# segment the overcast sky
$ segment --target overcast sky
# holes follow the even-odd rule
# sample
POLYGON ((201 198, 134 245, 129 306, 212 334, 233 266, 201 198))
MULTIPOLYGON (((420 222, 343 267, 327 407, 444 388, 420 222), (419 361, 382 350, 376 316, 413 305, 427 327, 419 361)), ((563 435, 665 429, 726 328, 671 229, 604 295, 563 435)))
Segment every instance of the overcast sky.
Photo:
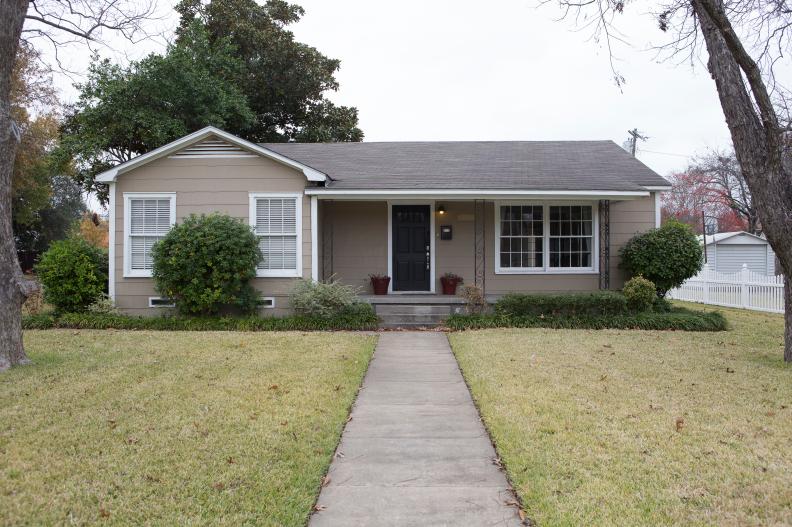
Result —
MULTIPOLYGON (((398 2, 376 2, 369 0, 297 0, 307 10, 304 19, 292 27, 297 39, 318 48, 324 54, 341 60, 339 91, 328 96, 337 103, 357 107, 366 141, 431 140, 497 140, 610 139, 622 145, 629 129, 636 127, 650 138, 639 145, 639 159, 662 175, 685 168, 690 156, 708 149, 728 147, 729 138, 712 80, 703 63, 678 65, 658 62, 648 47, 664 39, 650 15, 641 11, 640 4, 630 4, 621 26, 632 47, 621 45, 616 51, 616 67, 627 80, 622 92, 613 82, 606 49, 566 21, 557 22, 558 9, 551 6, 536 8, 536 1, 506 0, 488 3, 464 0, 402 0, 398 2)), ((152 42, 122 48, 131 59, 165 48, 161 43, 152 42)), ((62 79, 63 97, 68 100, 75 94, 62 79)), ((174 15, 162 23, 169 29, 175 27, 176 19, 174 15)), ((83 57, 71 57, 78 68, 84 63, 83 57)))

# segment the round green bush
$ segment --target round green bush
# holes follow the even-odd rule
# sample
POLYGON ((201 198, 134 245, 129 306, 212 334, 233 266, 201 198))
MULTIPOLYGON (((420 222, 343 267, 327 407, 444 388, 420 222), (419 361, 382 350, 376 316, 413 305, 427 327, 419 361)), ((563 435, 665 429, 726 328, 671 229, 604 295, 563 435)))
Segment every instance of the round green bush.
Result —
POLYGON ((107 292, 108 282, 108 259, 107 252, 79 238, 71 238, 52 243, 49 248, 41 257, 39 262, 35 267, 35 271, 43 287, 44 300, 60 311, 73 312, 83 311, 107 292))
POLYGON ((622 291, 630 308, 635 311, 642 312, 648 311, 652 309, 657 298, 656 287, 654 283, 640 276, 636 276, 626 282, 622 291))
POLYGON ((226 308, 234 308, 244 313, 252 313, 256 309, 258 294, 250 282, 256 275, 256 267, 261 258, 257 237, 249 226, 229 216, 215 213, 210 215, 190 215, 180 224, 174 226, 162 240, 155 244, 152 250, 154 283, 159 294, 172 299, 181 313, 206 315, 215 314, 226 308))
POLYGON ((669 290, 679 286, 687 279, 695 275, 701 269, 703 254, 700 244, 689 226, 674 220, 670 220, 660 227, 635 236, 621 249, 622 267, 633 275, 641 275, 655 284, 658 296, 663 298, 669 290))

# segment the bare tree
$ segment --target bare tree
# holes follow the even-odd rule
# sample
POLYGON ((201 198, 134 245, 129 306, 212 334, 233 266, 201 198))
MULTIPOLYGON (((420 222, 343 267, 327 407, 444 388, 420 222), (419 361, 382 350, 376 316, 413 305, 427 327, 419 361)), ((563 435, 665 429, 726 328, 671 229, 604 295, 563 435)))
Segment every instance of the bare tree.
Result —
POLYGON ((144 29, 144 24, 154 18, 154 2, 133 0, 0 0, 0 371, 28 362, 23 346, 21 323, 21 306, 37 286, 25 278, 19 266, 12 232, 11 181, 15 156, 20 137, 19 129, 11 116, 11 80, 17 51, 22 40, 35 44, 41 42, 51 45, 56 67, 62 66, 60 52, 66 46, 77 43, 85 44, 92 49, 107 45, 107 39, 112 35, 119 35, 129 40, 135 41, 150 36, 144 29))
MULTIPOLYGON (((706 50, 708 70, 714 81, 740 167, 765 234, 778 257, 785 276, 785 340, 784 359, 792 363, 792 195, 792 165, 789 154, 790 117, 787 90, 776 80, 775 67, 790 49, 792 26, 792 8, 783 0, 676 0, 664 3, 660 0, 653 9, 660 30, 670 35, 670 41, 656 49, 667 57, 688 59, 692 61, 706 50)), ((584 21, 597 37, 603 38, 609 50, 622 38, 617 28, 618 17, 628 5, 624 0, 558 0, 565 16, 584 21)), ((611 54, 611 66, 617 84, 621 86, 623 79, 615 69, 611 54)))
POLYGON ((720 152, 716 150, 712 150, 694 159, 688 171, 701 173, 701 181, 709 189, 712 200, 724 205, 736 213, 745 222, 745 230, 753 234, 761 234, 761 225, 757 211, 753 204, 752 196, 734 152, 720 152))

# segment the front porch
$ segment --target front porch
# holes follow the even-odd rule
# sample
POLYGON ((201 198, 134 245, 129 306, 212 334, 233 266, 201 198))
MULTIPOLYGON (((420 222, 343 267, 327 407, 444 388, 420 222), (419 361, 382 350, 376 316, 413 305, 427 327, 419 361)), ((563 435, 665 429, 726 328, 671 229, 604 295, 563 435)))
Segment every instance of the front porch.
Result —
POLYGON ((405 328, 434 327, 440 325, 452 314, 464 312, 465 301, 458 296, 427 293, 428 294, 399 294, 377 295, 361 295, 362 300, 371 304, 374 308, 375 312, 381 319, 380 326, 384 328, 405 328))

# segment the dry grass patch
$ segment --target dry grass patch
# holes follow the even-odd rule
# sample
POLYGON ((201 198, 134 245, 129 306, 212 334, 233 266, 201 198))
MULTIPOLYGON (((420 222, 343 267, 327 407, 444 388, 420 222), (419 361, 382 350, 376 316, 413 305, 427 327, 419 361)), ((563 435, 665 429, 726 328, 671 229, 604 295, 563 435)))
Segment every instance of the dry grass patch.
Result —
POLYGON ((530 516, 541 525, 792 525, 792 366, 782 362, 783 317, 739 310, 723 310, 731 325, 729 332, 707 333, 603 330, 498 329, 450 334, 452 346, 510 476, 530 516))
POLYGON ((0 525, 110 524, 119 525, 304 525, 374 347, 374 337, 337 333, 267 333, 197 332, 192 333, 52 330, 26 333, 26 346, 34 364, 0 375, 0 525))

